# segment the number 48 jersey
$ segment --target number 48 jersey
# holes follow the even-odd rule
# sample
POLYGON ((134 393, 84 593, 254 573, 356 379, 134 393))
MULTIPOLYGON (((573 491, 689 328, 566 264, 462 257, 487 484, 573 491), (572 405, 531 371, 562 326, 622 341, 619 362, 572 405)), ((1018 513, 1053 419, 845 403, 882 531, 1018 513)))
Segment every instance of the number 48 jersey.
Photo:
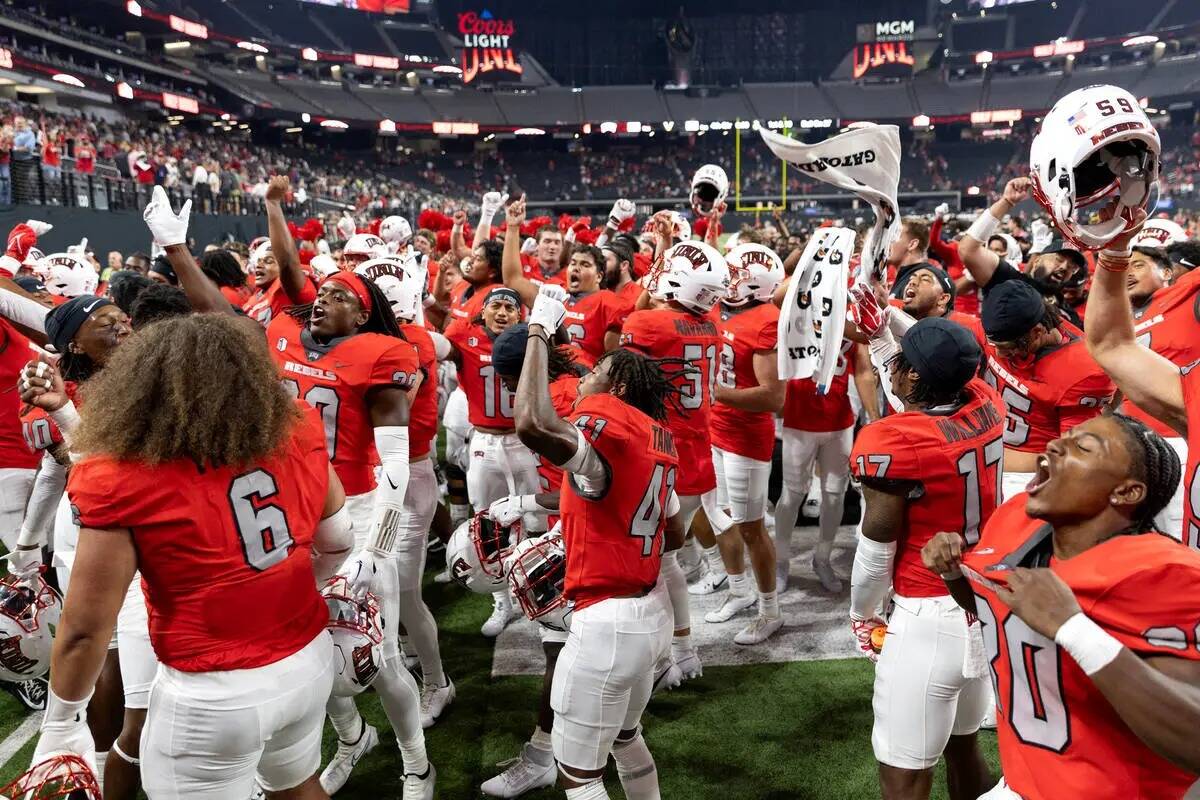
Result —
POLYGON ((319 411, 324 424, 329 459, 349 496, 364 494, 375 487, 374 464, 378 461, 374 447, 373 428, 367 405, 367 393, 377 386, 395 386, 406 391, 415 385, 419 367, 416 349, 405 340, 381 334, 361 333, 324 345, 317 344, 295 318, 283 313, 272 321, 267 331, 271 352, 281 371, 281 377, 287 390, 319 411))
POLYGON ((1054 559, 1050 526, 1025 514, 1026 494, 1009 499, 991 518, 976 548, 965 553, 963 569, 973 588, 998 705, 998 735, 1002 769, 1008 786, 1026 800, 1051 800, 1086 797, 1090 800, 1178 800, 1195 797, 1200 780, 1157 755, 1128 728, 1095 685, 1055 642, 1030 628, 998 598, 995 587, 1005 585, 1008 570, 1016 566, 1048 567, 1070 587, 1083 613, 1141 658, 1168 656, 1200 662, 1200 554, 1161 534, 1118 535, 1069 559, 1054 559))
POLYGON ((1003 455, 1004 405, 997 393, 980 379, 973 379, 967 386, 968 402, 944 413, 913 411, 890 415, 864 427, 855 441, 851 456, 851 469, 855 478, 910 481, 918 484, 909 498, 898 542, 893 581, 896 594, 906 597, 937 597, 949 594, 942 579, 924 566, 920 553, 924 545, 939 531, 958 531, 968 546, 978 541, 980 531, 998 505, 998 484, 1003 455))

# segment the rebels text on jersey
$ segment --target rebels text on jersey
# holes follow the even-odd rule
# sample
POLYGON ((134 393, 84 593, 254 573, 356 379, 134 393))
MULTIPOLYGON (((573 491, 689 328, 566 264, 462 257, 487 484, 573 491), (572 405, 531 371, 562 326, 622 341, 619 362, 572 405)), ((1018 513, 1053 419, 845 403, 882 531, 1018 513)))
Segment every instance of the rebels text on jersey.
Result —
POLYGON ((675 482, 678 459, 671 433, 646 415, 612 395, 607 393, 585 396, 577 402, 570 421, 580 429, 607 467, 607 486, 596 496, 583 493, 571 475, 561 485, 560 508, 567 562, 564 594, 577 610, 609 598, 646 594, 657 583, 665 540, 666 511, 675 482))
POLYGON ((273 321, 267 331, 271 353, 280 368, 282 381, 288 391, 318 410, 324 423, 329 459, 349 496, 370 492, 376 486, 373 465, 377 462, 371 421, 367 403, 367 394, 376 387, 395 386, 406 391, 414 387, 419 368, 417 352, 410 342, 390 336, 372 333, 360 333, 321 345, 291 315, 283 314, 273 321))
POLYGON ((996 391, 981 380, 975 378, 967 386, 968 402, 943 413, 912 411, 891 415, 865 426, 855 441, 851 456, 851 470, 856 479, 912 482, 915 486, 910 493, 898 539, 893 585, 897 594, 906 597, 934 597, 948 595, 943 580, 924 566, 920 550, 937 532, 951 530, 959 532, 967 546, 976 544, 981 528, 997 507, 999 495, 999 476, 1003 455, 1004 405, 996 391))
POLYGON ((681 467, 676 491, 683 496, 700 495, 716 487, 716 481, 711 452, 710 414, 715 376, 721 342, 717 323, 711 318, 669 308, 635 310, 622 326, 621 345, 641 352, 654 359, 674 359, 686 362, 689 370, 676 381, 681 393, 678 410, 671 402, 667 406, 667 425, 674 437, 681 467))
POLYGON ((455 347, 460 357, 460 362, 457 374, 459 384, 468 400, 469 421, 472 426, 504 431, 511 431, 514 427, 514 393, 507 389, 492 363, 492 348, 493 338, 482 325, 455 319, 446 329, 444 335, 455 347))
POLYGON ((421 385, 411 403, 409 418, 410 446, 410 460, 416 460, 429 454, 438 429, 438 407, 437 403, 438 369, 435 347, 427 329, 422 325, 410 323, 402 323, 399 328, 416 351, 419 370, 422 374, 421 385))
POLYGON ((974 591, 998 707, 998 735, 1002 768, 1008 786, 1026 800, 1086 797, 1095 800, 1127 800, 1131 798, 1181 800, 1198 779, 1158 756, 1129 729, 1077 663, 1051 640, 1030 628, 999 599, 994 587, 1006 584, 1007 571, 1015 566, 1048 567, 1070 587, 1084 614, 1140 657, 1172 657, 1200 661, 1200 554, 1159 533, 1115 536, 1067 560, 1054 559, 1051 526, 1025 515, 1026 494, 1009 499, 989 521, 977 547, 965 554, 963 569, 974 591))
MULTIPOLYGON (((1194 270, 1179 278, 1173 285, 1157 290, 1146 305, 1133 311, 1137 343, 1151 349, 1181 368, 1200 359, 1200 336, 1196 336, 1200 320, 1200 271, 1194 270)), ((1121 410, 1144 422, 1163 437, 1179 437, 1178 432, 1126 400, 1121 410)))
POLYGON ((633 309, 610 290, 599 290, 590 293, 568 295, 565 318, 562 323, 570 338, 570 344, 576 348, 581 362, 588 367, 594 366, 596 362, 605 352, 605 336, 610 331, 620 331, 623 323, 633 309))
POLYGON ((1031 359, 1018 361, 1002 357, 990 343, 985 351, 986 364, 984 376, 988 383, 999 391, 1008 411, 1004 442, 1005 446, 1019 451, 1041 454, 1048 443, 1085 421, 1100 414, 1103 406, 1111 400, 1115 391, 1114 384, 1089 354, 1080 335, 1065 326, 1060 328, 1063 344, 1041 351, 1031 359))
POLYGON ((133 538, 147 606, 151 644, 160 662, 185 672, 204 672, 254 668, 278 661, 302 649, 324 629, 329 614, 314 584, 311 547, 327 494, 329 468, 323 427, 315 411, 303 405, 302 418, 277 452, 253 465, 199 468, 193 461, 179 460, 153 466, 93 455, 72 466, 67 492, 82 528, 129 530, 133 538))
MULTIPOLYGON (((726 381, 732 378, 731 388, 743 389, 757 387, 759 383, 754 370, 754 355, 772 353, 776 350, 779 309, 771 303, 763 303, 742 311, 722 309, 720 364, 719 376, 726 381)), ((774 415, 770 412, 746 411, 719 403, 712 406, 712 444, 725 451, 760 461, 771 461, 774 444, 774 415)))

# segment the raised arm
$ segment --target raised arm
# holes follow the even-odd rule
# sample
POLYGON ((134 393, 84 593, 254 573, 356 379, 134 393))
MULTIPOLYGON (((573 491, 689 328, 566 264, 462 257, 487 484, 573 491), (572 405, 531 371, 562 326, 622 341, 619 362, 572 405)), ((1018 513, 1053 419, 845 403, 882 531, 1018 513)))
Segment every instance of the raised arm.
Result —
POLYGON ((465 243, 464 231, 467 218, 466 212, 462 210, 454 211, 453 218, 453 224, 451 234, 451 239, 450 252, 454 253, 456 258, 460 260, 469 256, 472 251, 468 249, 465 243))
POLYGON ((561 418, 556 411, 549 392, 548 363, 548 350, 550 342, 565 314, 565 289, 549 284, 542 288, 534 303, 529 320, 528 342, 514 403, 516 431, 521 441, 533 451, 557 465, 566 465, 574 459, 583 440, 578 428, 561 418))
POLYGON ((506 212, 506 230, 502 260, 502 278, 505 285, 517 292, 525 306, 531 308, 538 293, 538 286, 524 276, 520 256, 521 241, 520 228, 526 218, 524 198, 519 198, 508 205, 506 212))
POLYGON ((508 197, 507 193, 502 193, 494 191, 489 191, 483 195, 481 205, 480 218, 474 232, 472 244, 472 251, 490 238, 490 233, 493 221, 497 212, 504 207, 508 197))
POLYGON ((1008 182, 1000 199, 974 221, 960 242, 958 248, 958 256, 976 284, 981 287, 987 287, 1001 262, 1001 258, 986 247, 987 241, 999 228, 1000 222, 1015 206, 1029 197, 1031 193, 1032 183, 1028 177, 1012 179, 1008 182))
POLYGON ((265 202, 265 206, 268 219, 268 230, 272 251, 280 270, 279 277, 280 283, 291 302, 299 304, 308 299, 302 294, 308 279, 303 273, 294 241, 288 228, 281 204, 290 188, 288 177, 280 175, 270 177, 265 202))

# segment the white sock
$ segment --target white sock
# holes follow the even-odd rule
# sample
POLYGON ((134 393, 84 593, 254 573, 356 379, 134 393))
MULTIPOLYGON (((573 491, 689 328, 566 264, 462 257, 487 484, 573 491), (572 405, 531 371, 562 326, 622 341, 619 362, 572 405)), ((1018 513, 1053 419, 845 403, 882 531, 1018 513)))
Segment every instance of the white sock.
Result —
POLYGON ((602 779, 597 779, 583 786, 566 789, 565 793, 568 800, 610 800, 602 779))
POLYGON ((537 726, 532 736, 529 741, 530 747, 530 755, 533 760, 543 766, 549 766, 553 761, 553 750, 551 734, 537 726))
POLYGON ((105 767, 105 765, 110 751, 97 751, 95 754, 95 761, 97 769, 96 777, 99 786, 103 791, 103 782, 105 767))
POLYGON ((507 610, 511 610, 512 605, 507 588, 506 589, 493 593, 494 601, 497 607, 503 608, 507 610))
POLYGON ((686 654, 691 652, 693 648, 689 633, 688 635, 677 635, 673 637, 671 645, 672 655, 679 654, 686 654))
POLYGON ((711 573, 718 578, 726 572, 725 567, 720 554, 718 545, 714 544, 713 546, 706 548, 702 548, 704 559, 711 573))
POLYGON ((759 614, 765 617, 774 618, 780 615, 776 591, 766 592, 758 591, 758 604, 759 614))
POLYGON ((463 522, 470 518, 470 509, 468 505, 464 504, 450 503, 448 509, 452 527, 456 527, 463 522))
POLYGON ((397 740, 402 757, 402 761, 405 773, 424 777, 429 768, 425 745, 424 736, 421 734, 407 741, 397 740))
POLYGON ((661 800, 656 764, 641 734, 627 743, 618 743, 612 750, 620 782, 628 800, 661 800))
POLYGON ((729 581, 729 589, 732 594, 742 596, 749 594, 748 580, 744 572, 740 573, 733 573, 728 573, 729 581))
POLYGON ((347 745, 352 745, 357 743, 365 731, 365 724, 360 715, 352 698, 339 697, 331 696, 327 704, 327 713, 339 741, 347 745))

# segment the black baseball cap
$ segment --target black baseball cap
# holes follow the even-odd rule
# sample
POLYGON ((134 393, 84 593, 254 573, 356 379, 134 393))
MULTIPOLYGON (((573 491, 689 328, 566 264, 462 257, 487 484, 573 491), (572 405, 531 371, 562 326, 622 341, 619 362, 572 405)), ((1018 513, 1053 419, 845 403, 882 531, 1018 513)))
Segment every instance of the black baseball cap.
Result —
POLYGON ((113 303, 108 298, 85 295, 73 298, 54 308, 46 315, 44 326, 47 337, 58 353, 65 353, 71 341, 87 319, 97 310, 113 303))
POLYGON ((901 347, 904 357, 917 373, 922 381, 956 390, 966 385, 978 371, 982 352, 975 338, 965 327, 942 317, 929 317, 919 321, 908 330, 901 340, 901 347))
POLYGON ((528 325, 522 322, 513 325, 501 332, 492 343, 492 364, 498 374, 508 376, 519 376, 523 365, 528 337, 528 325))
POLYGON ((1069 244, 1059 235, 1055 234, 1046 248, 1042 250, 1040 254, 1049 254, 1058 253, 1069 259, 1078 267, 1087 270, 1087 263, 1085 258, 1081 252, 1073 246, 1069 244))
POLYGON ((21 276, 13 279, 18 286, 25 291, 31 294, 35 294, 46 290, 45 285, 40 278, 33 276, 21 276))
POLYGON ((1010 342, 1019 339, 1045 318, 1045 301, 1041 292, 1027 281, 1016 279, 1006 281, 986 292, 981 307, 982 326, 987 337, 993 341, 1010 342))

